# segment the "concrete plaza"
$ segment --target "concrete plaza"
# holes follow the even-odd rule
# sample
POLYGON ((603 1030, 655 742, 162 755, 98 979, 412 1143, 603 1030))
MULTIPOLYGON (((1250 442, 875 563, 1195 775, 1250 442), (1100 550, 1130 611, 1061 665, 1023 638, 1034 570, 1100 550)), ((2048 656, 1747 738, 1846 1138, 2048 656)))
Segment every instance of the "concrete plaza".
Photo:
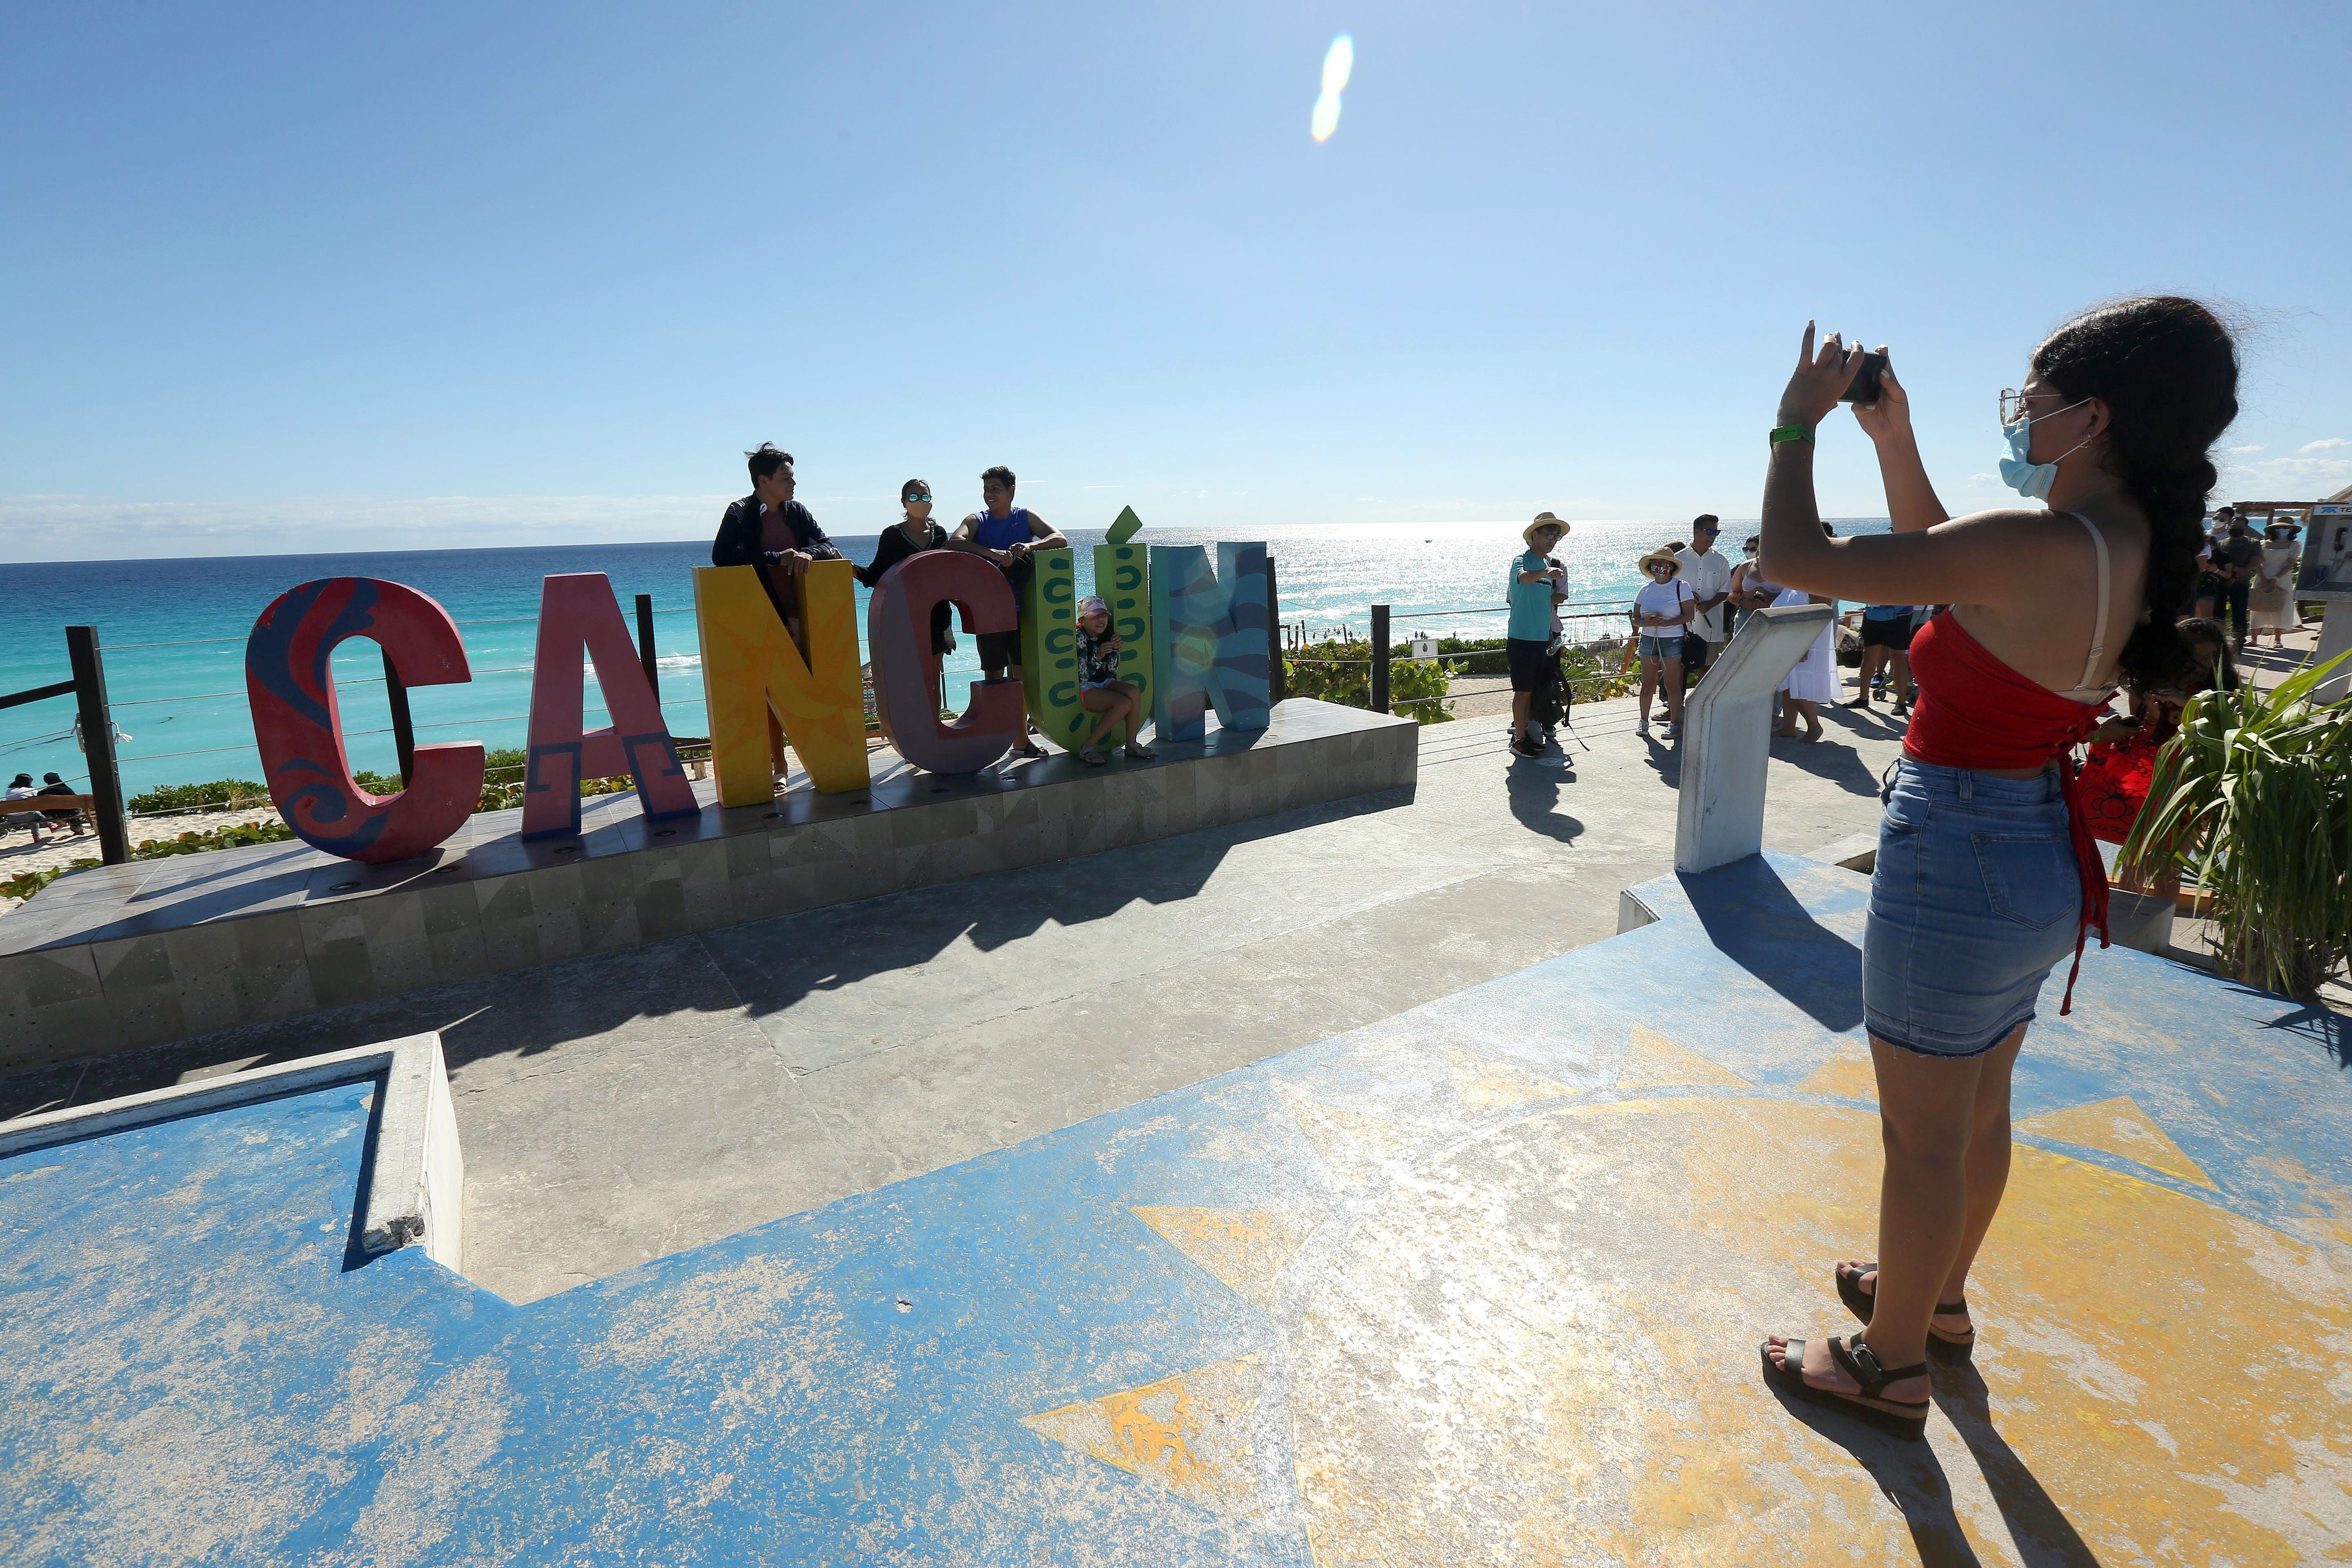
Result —
MULTIPOLYGON (((0 1120, 428 1029, 441 1030, 467 1165, 469 1275, 511 1300, 530 1300, 771 1220, 965 1160, 1400 1013, 1612 934, 1619 890, 1672 868, 1677 752, 1633 735, 1631 702, 1580 709, 1574 736, 1542 763, 1509 758, 1499 717, 1481 713, 1422 732, 1418 790, 1308 809, 1050 866, 988 876, 0 1079, 0 1120)), ((1898 751, 1898 731, 1883 709, 1832 711, 1822 743, 1775 745, 1765 841, 1801 852, 1874 826, 1878 774, 1898 751)))

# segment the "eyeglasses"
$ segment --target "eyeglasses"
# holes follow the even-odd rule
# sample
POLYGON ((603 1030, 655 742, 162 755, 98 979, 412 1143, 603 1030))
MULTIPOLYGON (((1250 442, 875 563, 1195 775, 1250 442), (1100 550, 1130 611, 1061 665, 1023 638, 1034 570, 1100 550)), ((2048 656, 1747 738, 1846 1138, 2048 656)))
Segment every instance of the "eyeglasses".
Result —
POLYGON ((1743 544, 1743 553, 1749 555, 1755 555, 1759 553, 1759 546, 1754 543, 1743 544))
POLYGON ((2032 401, 2061 395, 2052 392, 2026 393, 2014 389, 2006 389, 2000 395, 2000 422, 2004 426, 2031 416, 2030 405, 2032 401))
POLYGON ((902 504, 910 504, 916 502, 930 503, 933 498, 929 491, 917 491, 906 495, 902 500, 902 504))

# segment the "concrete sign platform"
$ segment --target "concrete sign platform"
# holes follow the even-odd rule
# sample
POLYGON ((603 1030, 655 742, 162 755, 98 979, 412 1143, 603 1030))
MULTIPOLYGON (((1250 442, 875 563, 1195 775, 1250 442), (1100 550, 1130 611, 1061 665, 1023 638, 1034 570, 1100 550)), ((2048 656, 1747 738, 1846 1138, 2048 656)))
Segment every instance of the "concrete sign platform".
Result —
POLYGON ((705 783, 699 816, 647 821, 632 794, 588 799, 578 837, 521 839, 520 809, 479 815, 436 851, 393 865, 367 867, 289 842, 90 869, 58 879, 0 923, 0 1073, 827 905, 1108 849, 1414 783, 1420 727, 1412 721, 1297 698, 1277 706, 1266 731, 1208 730, 1202 741, 1158 744, 1159 761, 1090 768, 1068 753, 966 775, 930 775, 878 752, 870 791, 821 795, 796 774, 772 805, 722 809, 705 783))
POLYGON ((11 1561, 1280 1563, 2317 1562, 2340 1556, 2352 1527, 2352 1051, 2343 1019, 2123 949, 2089 955, 2073 1017, 2041 1019, 2020 1062, 2011 1194, 1970 1290, 1982 1341, 1973 1367, 1938 1369, 1927 1445, 1899 1445, 1837 1415, 1776 1401, 1756 1373, 1764 1332, 1844 1330, 1830 1263, 1871 1251, 1879 1138, 1857 994, 1864 880, 1833 867, 1774 855, 1635 889, 1653 923, 1383 1022, 988 1156, 735 1236, 518 1309, 411 1247, 371 1258, 353 1243, 373 1121, 365 1084, 341 1084, 0 1156, 0 1480, 11 1561))

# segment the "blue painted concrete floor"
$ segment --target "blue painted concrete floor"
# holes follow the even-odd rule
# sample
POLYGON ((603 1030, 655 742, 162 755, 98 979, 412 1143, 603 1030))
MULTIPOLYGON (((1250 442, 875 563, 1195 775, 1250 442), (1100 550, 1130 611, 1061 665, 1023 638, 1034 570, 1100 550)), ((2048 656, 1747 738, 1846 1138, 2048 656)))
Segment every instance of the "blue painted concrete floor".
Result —
POLYGON ((2092 953, 2071 1018, 2039 1021, 2020 1063, 2011 1195, 1970 1290, 1983 1338, 1973 1369, 1941 1369, 1928 1445, 1907 1447, 1769 1394, 1755 1371, 1763 1332, 1843 1331, 1831 1260, 1869 1254, 1879 1163, 1856 963, 1866 882, 1847 872, 1780 856, 1642 890, 1660 921, 1360 1030, 1032 1142, 517 1308, 411 1250, 362 1261, 353 1243, 373 1094, 353 1084, 20 1154, 0 1169, 0 1562, 1571 1563, 1762 1562, 2300 1563, 2352 1559, 2352 1094, 2343 1020, 2134 952, 2092 953))

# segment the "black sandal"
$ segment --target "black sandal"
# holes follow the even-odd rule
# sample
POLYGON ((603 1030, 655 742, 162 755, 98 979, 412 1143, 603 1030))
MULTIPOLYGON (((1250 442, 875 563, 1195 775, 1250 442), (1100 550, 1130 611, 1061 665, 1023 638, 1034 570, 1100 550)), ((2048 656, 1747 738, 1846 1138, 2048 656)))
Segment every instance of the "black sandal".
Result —
POLYGON ((1775 1363, 1769 1340, 1759 1348, 1763 1372, 1767 1384, 1803 1402, 1843 1412, 1888 1435, 1911 1441, 1924 1440, 1928 1400, 1905 1401, 1885 1398, 1883 1391, 1888 1384, 1928 1373, 1927 1363, 1902 1368, 1884 1369, 1867 1342, 1858 1342, 1858 1335, 1843 1340, 1832 1336, 1825 1342, 1833 1363, 1859 1385, 1859 1392, 1850 1394, 1807 1384, 1802 1375, 1805 1340, 1787 1340, 1781 1363, 1775 1363))
MULTIPOLYGON (((1874 1261, 1857 1264, 1850 1272, 1841 1269, 1836 1273, 1835 1283, 1839 1297, 1859 1321, 1867 1325, 1871 1321, 1874 1300, 1874 1294, 1863 1291, 1858 1283, 1861 1274, 1877 1269, 1874 1261)), ((1962 1336, 1951 1336, 1929 1324, 1927 1352, 1935 1359, 1951 1365, 1970 1363, 1977 1334, 1973 1326, 1962 1336)), ((1964 1299, 1951 1302, 1937 1302, 1934 1310, 1938 1314, 1961 1314, 1969 1310, 1964 1299)))

